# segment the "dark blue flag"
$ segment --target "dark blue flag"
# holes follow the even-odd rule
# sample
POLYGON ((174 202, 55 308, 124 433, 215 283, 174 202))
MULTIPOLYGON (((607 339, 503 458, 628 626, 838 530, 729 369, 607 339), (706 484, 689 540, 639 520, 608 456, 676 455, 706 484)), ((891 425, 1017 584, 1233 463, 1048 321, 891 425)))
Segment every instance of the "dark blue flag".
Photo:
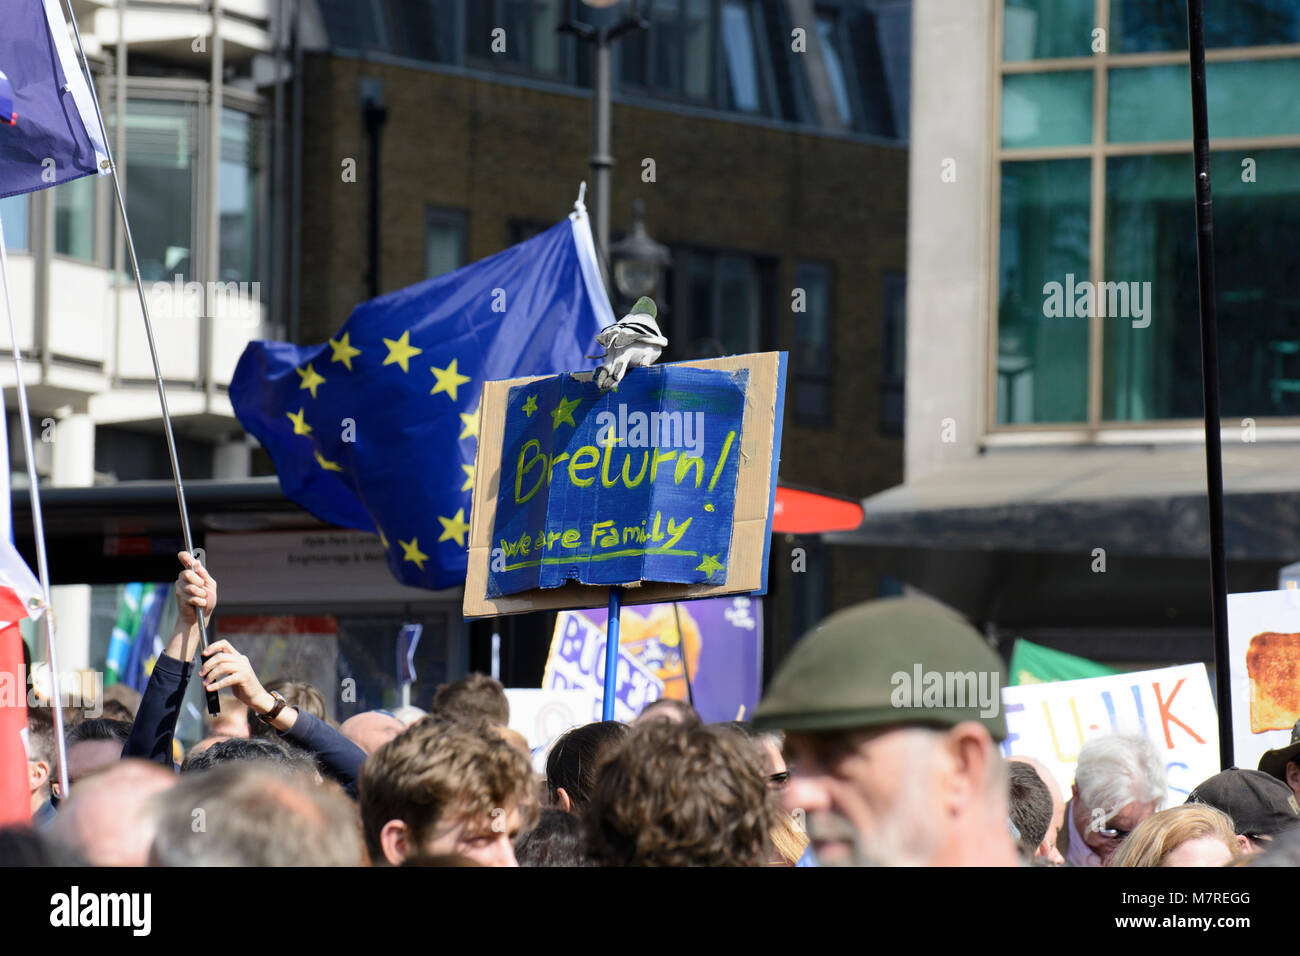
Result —
POLYGON ((246 347, 230 384, 230 399, 240 422, 269 451, 285 494, 324 521, 379 534, 392 572, 403 584, 435 589, 463 584, 466 572, 469 516, 479 424, 481 382, 587 368, 597 331, 615 321, 600 279, 587 216, 580 208, 565 221, 528 240, 480 262, 359 305, 335 337, 321 346, 300 346, 279 342, 255 342, 246 347))
POLYGON ((3 22, 0 26, 0 68, 12 89, 12 107, 0 127, 0 198, 43 189, 95 173, 106 174, 110 168, 90 90, 76 59, 59 0, 7 0, 3 4, 3 22))

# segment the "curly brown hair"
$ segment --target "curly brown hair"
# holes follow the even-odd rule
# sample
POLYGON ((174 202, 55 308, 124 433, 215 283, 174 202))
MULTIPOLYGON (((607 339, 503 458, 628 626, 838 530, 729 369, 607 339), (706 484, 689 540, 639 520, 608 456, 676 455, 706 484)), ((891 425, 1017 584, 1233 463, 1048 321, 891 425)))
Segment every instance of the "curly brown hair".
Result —
POLYGON ((380 831, 390 819, 406 822, 416 845, 422 844, 430 831, 451 812, 459 819, 489 819, 494 809, 525 803, 533 782, 531 764, 518 750, 488 732, 486 727, 451 723, 434 716, 418 721, 369 756, 363 766, 359 784, 359 804, 367 848, 373 860, 384 860, 380 831))
POLYGON ((779 819, 775 798, 766 783, 767 771, 754 746, 728 728, 715 725, 693 727, 657 721, 635 727, 631 735, 602 764, 584 821, 589 855, 597 866, 761 866, 772 856, 771 833, 779 819))

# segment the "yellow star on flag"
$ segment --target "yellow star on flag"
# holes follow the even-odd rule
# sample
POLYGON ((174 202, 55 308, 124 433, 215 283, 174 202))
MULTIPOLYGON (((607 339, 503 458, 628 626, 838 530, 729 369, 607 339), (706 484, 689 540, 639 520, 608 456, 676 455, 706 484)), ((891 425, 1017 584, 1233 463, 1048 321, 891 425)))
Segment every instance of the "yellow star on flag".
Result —
POLYGON ((319 451, 314 452, 316 459, 323 469, 330 471, 343 471, 341 465, 329 460, 325 459, 319 451))
POLYGON ((472 380, 469 376, 461 375, 458 371, 457 359, 453 358, 446 369, 441 369, 431 366, 431 370, 438 381, 429 394, 447 393, 453 401, 457 400, 457 390, 459 386, 472 380))
POLYGON ((361 354, 361 350, 351 346, 349 340, 350 333, 345 333, 339 341, 329 340, 333 354, 330 362, 343 362, 348 370, 352 371, 351 358, 361 354))
POLYGON ((418 569, 423 570, 423 563, 429 557, 418 550, 418 538, 413 538, 410 542, 406 542, 399 540, 399 544, 403 549, 404 553, 403 558, 404 561, 410 561, 417 564, 418 569))
POLYGON ((305 422, 305 409, 301 408, 296 416, 292 411, 285 414, 293 421, 295 435, 309 435, 313 427, 305 422))
POLYGON ((464 427, 458 439, 469 437, 479 438, 480 416, 478 408, 472 413, 458 413, 464 425, 464 427))
POLYGON ((567 424, 576 428, 576 424, 572 416, 572 412, 580 404, 581 398, 576 398, 570 401, 562 398, 559 406, 550 413, 553 420, 553 430, 558 428, 561 424, 567 422, 567 424))
POLYGON ((409 372, 408 362, 411 357, 419 354, 424 350, 409 345, 409 329, 403 333, 399 340, 383 339, 384 344, 388 347, 389 353, 382 364, 385 366, 395 363, 399 364, 404 373, 409 372))
POLYGON ((317 396, 316 389, 326 381, 322 376, 315 372, 311 364, 308 364, 306 370, 299 369, 295 369, 302 380, 300 385, 300 389, 309 389, 314 400, 317 396))
POLYGON ((527 417, 531 419, 531 415, 537 411, 536 397, 533 395, 529 395, 522 409, 527 417))
POLYGON ((725 566, 718 562, 717 555, 711 555, 705 554, 700 564, 695 569, 703 572, 711 578, 714 573, 723 569, 725 566))
POLYGON ((444 529, 438 540, 440 542, 453 538, 459 546, 465 547, 465 535, 470 526, 464 520, 464 509, 460 508, 452 519, 438 516, 438 520, 442 523, 444 529))
POLYGON ((465 471, 467 476, 465 481, 460 490, 465 491, 472 490, 474 481, 474 472, 475 466, 472 464, 462 464, 461 467, 465 471))

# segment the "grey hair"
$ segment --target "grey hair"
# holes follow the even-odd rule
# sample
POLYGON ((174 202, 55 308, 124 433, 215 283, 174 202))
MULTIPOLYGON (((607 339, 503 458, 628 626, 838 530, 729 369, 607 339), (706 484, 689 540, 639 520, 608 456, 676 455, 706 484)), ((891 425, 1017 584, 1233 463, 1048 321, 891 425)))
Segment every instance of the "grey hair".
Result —
POLYGON ((1158 809, 1166 794, 1166 772, 1164 763, 1154 744, 1146 737, 1131 735, 1105 735, 1088 741, 1080 750, 1075 779, 1081 802, 1089 811, 1100 808, 1112 814, 1131 803, 1156 803, 1158 809))

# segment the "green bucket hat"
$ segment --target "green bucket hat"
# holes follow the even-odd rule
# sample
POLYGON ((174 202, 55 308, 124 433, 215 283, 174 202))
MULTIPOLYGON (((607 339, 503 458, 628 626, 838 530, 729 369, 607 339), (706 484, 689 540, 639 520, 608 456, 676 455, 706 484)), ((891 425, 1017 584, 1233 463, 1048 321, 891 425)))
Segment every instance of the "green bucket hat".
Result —
POLYGON ((967 721, 980 721, 998 742, 1007 734, 1000 695, 1006 666, 978 632, 954 612, 928 599, 891 598, 862 603, 833 614, 800 640, 781 665, 752 719, 755 728, 805 732, 822 732, 912 724, 951 726, 967 721))

